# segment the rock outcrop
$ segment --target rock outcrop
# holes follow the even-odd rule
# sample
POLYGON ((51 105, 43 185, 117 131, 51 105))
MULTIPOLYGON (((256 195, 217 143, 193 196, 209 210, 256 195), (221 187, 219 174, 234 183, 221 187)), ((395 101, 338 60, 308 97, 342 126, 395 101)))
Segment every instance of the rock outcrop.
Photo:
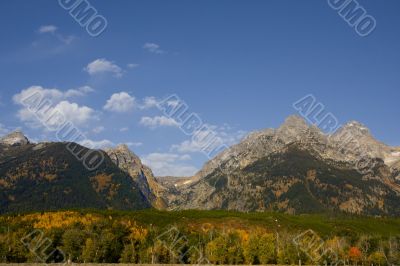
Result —
POLYGON ((224 151, 206 164, 201 171, 188 181, 176 184, 178 195, 169 201, 170 209, 225 209, 247 211, 279 210, 294 213, 332 210, 363 214, 386 215, 399 215, 400 193, 399 173, 400 157, 400 149, 386 145, 374 139, 367 128, 358 122, 350 122, 331 135, 325 135, 316 126, 308 125, 300 116, 291 116, 277 129, 268 129, 249 134, 243 141, 224 151))
POLYGON ((150 168, 142 164, 140 158, 129 149, 127 145, 123 144, 113 149, 106 149, 105 151, 116 165, 121 169, 130 175, 134 181, 138 184, 141 190, 148 200, 155 208, 162 209, 166 208, 166 204, 162 196, 161 196, 166 189, 156 180, 150 168))
POLYGON ((30 143, 27 137, 20 131, 15 131, 1 138, 0 139, 0 144, 11 146, 19 146, 26 145, 30 143))

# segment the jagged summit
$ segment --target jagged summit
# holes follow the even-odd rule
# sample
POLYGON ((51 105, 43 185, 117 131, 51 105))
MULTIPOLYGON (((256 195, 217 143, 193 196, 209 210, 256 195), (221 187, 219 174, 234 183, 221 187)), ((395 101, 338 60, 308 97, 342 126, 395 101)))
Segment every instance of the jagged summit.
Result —
POLYGON ((365 136, 372 137, 372 136, 369 129, 363 124, 357 121, 349 121, 339 129, 336 133, 341 132, 346 132, 347 134, 351 134, 356 137, 361 136, 365 136))
MULTIPOLYGON (((112 197, 115 187, 109 181, 112 176, 123 170, 120 182, 125 181, 125 190, 133 188, 146 202, 159 209, 224 209, 246 211, 280 210, 292 213, 337 210, 352 213, 378 215, 400 215, 398 207, 400 200, 400 148, 389 146, 375 139, 366 126, 359 122, 351 121, 331 135, 325 134, 316 126, 309 123, 297 114, 289 117, 277 128, 261 130, 250 134, 239 143, 228 148, 206 163, 204 167, 194 176, 188 179, 163 183, 157 180, 150 169, 142 163, 139 157, 124 144, 105 150, 107 165, 103 167, 107 174, 89 178, 96 194, 111 188, 106 197, 112 197), (123 181, 123 175, 129 179, 123 181)), ((23 162, 32 160, 31 154, 37 157, 44 152, 56 163, 56 168, 44 168, 45 174, 37 177, 51 181, 58 181, 59 168, 63 168, 70 175, 71 168, 65 166, 64 157, 71 156, 60 143, 23 145, 30 141, 18 130, 0 139, 0 161, 4 175, 8 178, 6 183, 0 181, 0 186, 10 187, 17 178, 25 178, 23 171, 20 177, 13 159, 18 158, 23 162), (8 164, 8 168, 2 166, 8 164)), ((132 209, 142 207, 144 203, 140 205, 131 205, 132 209)), ((33 171, 38 164, 32 164, 33 171)), ((75 161, 72 156, 70 164, 75 161)), ((46 163, 40 167, 47 167, 46 163)))
POLYGON ((109 148, 105 149, 105 151, 110 157, 118 167, 119 167, 125 171, 130 173, 133 177, 135 177, 139 174, 140 174, 142 166, 143 166, 141 161, 139 157, 129 149, 129 147, 125 144, 121 144, 114 148, 109 148))
POLYGON ((352 154, 358 157, 362 157, 379 158, 385 161, 387 165, 391 166, 399 163, 400 159, 400 151, 399 147, 391 147, 380 141, 374 138, 370 130, 366 126, 359 122, 355 121, 350 121, 343 126, 339 129, 331 136, 330 140, 336 147, 343 146, 348 154, 352 154))
POLYGON ((5 145, 14 146, 19 146, 26 145, 30 143, 29 139, 19 130, 17 130, 1 138, 0 139, 0 143, 5 145))
POLYGON ((153 174, 150 168, 142 164, 141 160, 136 154, 132 152, 126 144, 121 144, 116 147, 107 149, 105 151, 116 165, 125 172, 129 174, 134 181, 138 184, 140 189, 147 199, 153 206, 162 209, 166 207, 165 202, 160 198, 158 196, 163 189, 164 189, 162 185, 158 183, 153 174))
POLYGON ((309 127, 309 126, 303 117, 302 117, 298 115, 291 115, 287 117, 284 122, 281 126, 282 127, 292 127, 301 128, 305 128, 309 127))
POLYGON ((288 212, 305 212, 331 209, 353 213, 376 214, 400 214, 397 207, 400 197, 400 150, 377 141, 370 133, 367 127, 356 121, 349 122, 332 135, 324 134, 317 126, 307 123, 305 119, 297 115, 288 117, 282 125, 276 129, 267 129, 251 133, 239 143, 225 150, 207 163, 192 179, 176 184, 180 195, 169 202, 169 207, 184 209, 225 209, 245 211, 252 210, 282 210, 288 212))
POLYGON ((133 153, 129 148, 127 144, 118 144, 115 148, 115 150, 124 151, 128 152, 133 154, 133 153))
POLYGON ((365 125, 358 121, 353 120, 348 122, 343 126, 346 127, 353 128, 357 128, 361 130, 365 130, 369 131, 367 127, 365 125))

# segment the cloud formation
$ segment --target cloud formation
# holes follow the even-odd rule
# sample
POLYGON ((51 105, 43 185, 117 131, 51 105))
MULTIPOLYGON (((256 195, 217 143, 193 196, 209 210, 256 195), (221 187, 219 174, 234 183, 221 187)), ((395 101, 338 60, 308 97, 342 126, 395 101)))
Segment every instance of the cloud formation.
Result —
POLYGON ((135 68, 139 66, 139 64, 130 63, 126 65, 128 66, 126 67, 133 69, 131 68, 135 68))
POLYGON ((83 86, 76 89, 71 89, 64 91, 54 88, 51 89, 40 86, 31 86, 14 95, 13 98, 14 103, 18 104, 22 104, 22 100, 26 99, 35 94, 38 94, 45 98, 55 102, 58 102, 65 99, 75 97, 81 97, 86 95, 94 91, 90 86, 83 86))
MULTIPOLYGON (((37 31, 38 33, 43 34, 50 34, 54 36, 60 41, 65 44, 68 45, 72 43, 72 41, 76 39, 76 37, 72 35, 66 36, 63 35, 58 32, 58 27, 57 27, 54 25, 42 25, 37 31)), ((35 42, 36 46, 38 43, 39 42, 35 42)))
POLYGON ((136 104, 135 98, 127 93, 128 92, 119 92, 121 93, 116 93, 112 94, 110 98, 107 101, 103 108, 103 109, 108 111, 121 113, 126 112, 133 110, 136 104))
POLYGON ((143 159, 143 163, 151 168, 156 176, 168 176, 187 177, 192 176, 199 170, 195 167, 186 163, 186 161, 190 160, 190 155, 181 155, 170 153, 152 153, 147 155, 143 159))
POLYGON ((167 126, 172 127, 178 127, 179 125, 179 123, 175 120, 173 118, 169 118, 165 116, 156 116, 154 117, 142 117, 140 123, 142 125, 149 128, 154 129, 158 127, 163 127, 167 126))
POLYGON ((56 128, 60 126, 66 122, 70 122, 78 126, 86 125, 90 120, 97 118, 94 110, 86 106, 80 106, 76 103, 72 103, 68 101, 62 101, 54 106, 43 106, 43 109, 39 110, 39 112, 33 112, 27 108, 23 108, 18 111, 17 116, 19 119, 27 125, 33 128, 37 128, 41 127, 46 128, 56 128), (62 114, 63 119, 58 119, 61 117, 53 117, 51 116, 57 112, 62 114))
POLYGON ((45 25, 41 26, 38 30, 38 32, 43 34, 44 33, 49 33, 54 34, 57 30, 58 28, 56 26, 52 25, 45 25))
POLYGON ((127 143, 124 143, 130 147, 139 147, 143 145, 143 143, 141 142, 125 142, 127 143))
POLYGON ((143 102, 140 106, 140 109, 148 109, 157 107, 157 106, 159 102, 156 98, 151 96, 152 97, 148 97, 144 98, 143 102))
POLYGON ((115 63, 104 58, 100 58, 93 61, 88 64, 84 69, 85 71, 91 75, 96 75, 100 74, 109 73, 113 74, 114 76, 118 78, 122 77, 124 71, 123 70, 120 66, 116 65, 115 63))
POLYGON ((94 92, 94 89, 89 86, 84 86, 76 89, 72 89, 68 90, 64 93, 64 97, 66 98, 77 97, 81 97, 86 95, 92 92, 94 92))
POLYGON ((162 54, 166 52, 161 49, 160 50, 160 45, 159 45, 155 43, 145 43, 143 46, 143 48, 149 52, 157 54, 162 54))
POLYGON ((211 125, 206 125, 195 132, 191 138, 180 143, 171 146, 171 151, 182 153, 190 153, 203 152, 207 153, 212 150, 216 150, 223 146, 230 146, 238 142, 246 135, 246 131, 232 131, 232 129, 226 126, 219 127, 211 125))
POLYGON ((93 91, 91 87, 86 86, 75 89, 64 91, 57 89, 49 89, 38 86, 32 86, 14 95, 13 98, 14 103, 22 106, 17 113, 17 117, 28 126, 35 128, 43 128, 56 127, 67 121, 77 125, 84 125, 89 121, 97 118, 94 110, 86 106, 80 106, 76 103, 70 102, 68 98, 85 96, 84 95, 93 91), (54 117, 51 115, 55 113, 62 114, 62 118, 58 116, 54 117))

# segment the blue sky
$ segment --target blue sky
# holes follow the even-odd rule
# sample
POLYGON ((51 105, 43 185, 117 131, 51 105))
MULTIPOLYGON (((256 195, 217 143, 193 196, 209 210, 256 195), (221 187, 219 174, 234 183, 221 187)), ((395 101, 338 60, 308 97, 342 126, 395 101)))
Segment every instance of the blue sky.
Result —
POLYGON ((126 143, 160 175, 191 175, 208 159, 172 121, 151 104, 175 93, 187 103, 191 112, 197 113, 227 145, 237 141, 247 132, 280 125, 287 116, 296 112, 291 104, 308 94, 312 94, 342 123, 355 119, 368 126, 375 137, 391 145, 400 145, 399 100, 400 92, 400 30, 399 1, 358 1, 376 21, 376 30, 366 37, 361 37, 324 1, 317 0, 303 1, 288 0, 252 1, 225 0, 183 1, 88 1, 109 22, 106 29, 99 37, 91 37, 56 0, 31 1, 9 0, 0 2, 0 33, 2 37, 0 44, 0 135, 20 127, 34 141, 55 140, 54 133, 37 124, 18 101, 25 91, 39 90, 52 99, 56 107, 63 110, 92 143, 99 145, 111 145, 126 143))

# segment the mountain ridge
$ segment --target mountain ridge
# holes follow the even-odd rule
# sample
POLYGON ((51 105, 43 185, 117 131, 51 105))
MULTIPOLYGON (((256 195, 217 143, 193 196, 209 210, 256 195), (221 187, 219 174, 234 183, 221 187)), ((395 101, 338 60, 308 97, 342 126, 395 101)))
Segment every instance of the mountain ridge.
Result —
MULTIPOLYGON (((288 117, 279 128, 261 130, 250 133, 239 143, 228 148, 206 163, 202 169, 192 177, 176 179, 172 177, 165 180, 154 175, 150 168, 144 165, 139 157, 123 144, 113 148, 104 149, 104 154, 110 168, 114 174, 123 175, 130 178, 128 190, 135 187, 142 199, 140 204, 131 208, 182 209, 219 209, 243 211, 259 211, 276 210, 291 213, 306 213, 326 210, 371 215, 400 215, 397 206, 400 201, 400 148, 389 146, 375 139, 368 128, 360 122, 354 121, 348 122, 332 134, 324 134, 317 126, 308 124, 301 116, 294 115, 288 117)), ((40 150, 58 143, 45 143, 33 144, 20 132, 14 132, 0 139, 0 160, 8 157, 18 160, 24 147, 40 150)), ((2 177, 0 187, 4 185, 6 178, 2 177)), ((5 163, 0 161, 2 168, 5 163)))
POLYGON ((147 208, 151 206, 140 189, 131 177, 116 166, 104 151, 99 151, 103 156, 103 161, 96 170, 87 169, 79 158, 92 151, 75 143, 59 142, 33 144, 29 142, 17 145, 0 142, 0 213, 13 212, 45 211, 72 208, 86 208, 132 210, 147 208), (70 151, 72 147, 76 155, 70 151))
MULTIPOLYGON (((245 208, 236 200, 239 199, 244 202, 257 202, 257 197, 263 198, 263 205, 269 205, 282 211, 295 212, 304 212, 302 208, 289 207, 290 203, 296 201, 296 193, 284 200, 277 197, 262 197, 263 193, 267 194, 278 184, 283 180, 288 183, 280 193, 285 192, 290 188, 295 186, 288 181, 295 179, 297 184, 301 184, 304 196, 316 198, 314 194, 319 194, 315 203, 323 204, 324 208, 341 210, 346 212, 362 214, 389 215, 397 212, 396 204, 400 203, 400 180, 398 168, 400 160, 400 150, 396 147, 391 147, 376 140, 365 126, 358 122, 351 121, 334 133, 330 135, 325 134, 314 125, 310 125, 300 116, 289 116, 278 129, 267 129, 251 133, 239 143, 222 152, 213 159, 207 162, 201 170, 186 184, 179 184, 180 196, 171 198, 169 205, 173 208, 184 209, 223 209, 245 211, 263 211, 266 207, 254 206, 245 208), (289 171, 282 175, 278 173, 267 173, 275 168, 266 168, 261 171, 248 171, 256 165, 273 165, 274 161, 282 157, 289 161, 283 161, 281 165, 291 165, 297 161, 301 161, 302 157, 297 156, 298 151, 305 151, 310 161, 302 161, 305 165, 313 161, 317 169, 303 169, 299 172, 289 171), (333 192, 321 187, 317 188, 312 194, 308 188, 310 181, 341 192, 332 202, 323 202, 333 192), (338 186, 335 179, 327 178, 331 172, 336 172, 338 179, 344 178, 348 182, 338 186), (346 186, 358 189, 359 193, 354 193, 355 197, 350 197, 345 190, 346 186), (267 184, 257 185, 257 180, 268 180, 272 178, 271 182, 267 184), (295 152, 287 149, 295 146, 295 152), (314 177, 308 180, 310 172, 314 177), (354 180, 358 180, 355 185, 351 184, 354 180), (364 198, 363 194, 368 195, 369 199, 364 198), (342 195, 346 201, 339 199, 342 195), (379 210, 372 210, 375 206, 379 210)), ((293 169, 302 167, 298 165, 293 169)))

